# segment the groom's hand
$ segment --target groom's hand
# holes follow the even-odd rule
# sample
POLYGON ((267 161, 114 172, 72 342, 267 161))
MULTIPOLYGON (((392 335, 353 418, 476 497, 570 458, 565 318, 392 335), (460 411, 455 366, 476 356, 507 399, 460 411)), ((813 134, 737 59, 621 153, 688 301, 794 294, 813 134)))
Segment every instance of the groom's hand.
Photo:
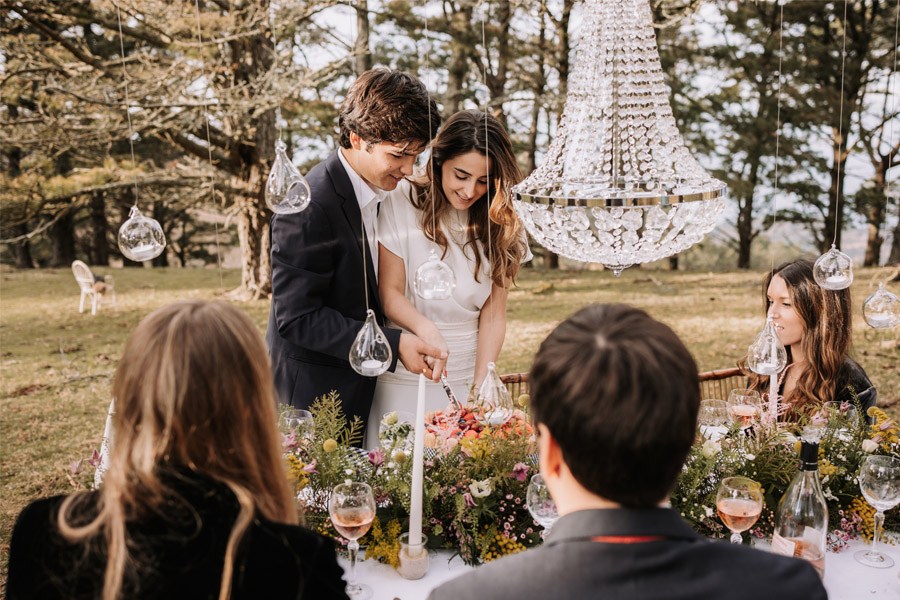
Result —
POLYGON ((434 381, 439 381, 441 370, 433 370, 426 362, 426 356, 436 360, 428 361, 434 364, 439 360, 439 364, 444 364, 448 356, 448 352, 426 343, 417 336, 403 331, 400 338, 399 349, 399 359, 408 371, 415 374, 422 373, 428 378, 434 381))

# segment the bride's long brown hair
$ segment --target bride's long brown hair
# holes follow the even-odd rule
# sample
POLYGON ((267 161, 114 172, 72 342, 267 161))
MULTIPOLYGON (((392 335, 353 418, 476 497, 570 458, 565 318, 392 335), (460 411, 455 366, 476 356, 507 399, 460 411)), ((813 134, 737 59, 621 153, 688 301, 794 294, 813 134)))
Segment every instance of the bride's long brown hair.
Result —
POLYGON ((421 225, 427 238, 436 243, 446 255, 448 240, 438 225, 451 206, 443 190, 442 167, 446 161, 475 150, 489 159, 488 189, 484 197, 480 198, 470 207, 464 249, 472 248, 475 260, 474 277, 478 282, 482 260, 480 247, 491 262, 490 275, 493 284, 506 288, 514 283, 521 263, 526 254, 523 228, 513 207, 511 188, 522 179, 509 136, 502 124, 492 116, 476 110, 463 110, 450 117, 439 131, 432 144, 424 178, 414 181, 414 194, 413 203, 421 213, 421 225))
MULTIPOLYGON (((785 400, 794 412, 804 412, 836 397, 839 374, 844 361, 850 352, 852 335, 851 295, 849 289, 833 291, 824 289, 817 284, 813 275, 814 262, 807 259, 800 259, 782 264, 766 275, 762 288, 764 308, 767 314, 770 304, 767 297, 767 290, 774 276, 782 277, 788 289, 793 307, 803 321, 804 329, 800 344, 806 358, 806 364, 791 395, 785 400)), ((769 378, 753 375, 751 379, 751 388, 767 390, 769 378)), ((794 361, 788 347, 788 365, 794 361)))
POLYGON ((57 520, 61 532, 68 540, 87 544, 102 535, 108 551, 101 598, 113 600, 121 596, 124 578, 141 576, 132 551, 128 523, 147 515, 166 515, 164 501, 175 493, 159 475, 166 467, 185 468, 202 473, 227 485, 234 493, 241 508, 227 541, 219 598, 225 600, 230 597, 236 549, 256 510, 270 520, 297 524, 297 516, 284 467, 276 420, 273 384, 265 344, 249 316, 225 302, 186 301, 159 308, 140 322, 128 339, 115 374, 112 391, 115 399, 111 461, 97 500, 96 516, 86 524, 82 518, 88 494, 74 494, 64 501, 57 520))

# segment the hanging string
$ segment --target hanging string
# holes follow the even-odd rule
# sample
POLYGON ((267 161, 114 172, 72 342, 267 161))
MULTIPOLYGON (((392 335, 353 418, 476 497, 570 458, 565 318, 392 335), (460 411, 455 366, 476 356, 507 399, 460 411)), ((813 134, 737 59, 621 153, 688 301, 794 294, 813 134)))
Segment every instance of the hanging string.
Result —
MULTIPOLYGON (((773 232, 777 222, 777 200, 779 188, 779 156, 780 146, 781 124, 780 116, 782 103, 783 71, 782 61, 783 57, 783 38, 784 2, 780 0, 779 5, 780 9, 779 24, 778 78, 778 87, 776 97, 776 121, 775 144, 774 188, 772 207, 773 212, 772 217, 772 227, 773 232)), ((771 266, 770 270, 774 273, 775 265, 775 246, 773 242, 771 249, 771 266)))
MULTIPOLYGON (((894 138, 894 122, 896 119, 895 111, 896 107, 895 102, 897 93, 896 91, 888 94, 891 99, 891 106, 890 110, 891 118, 889 128, 889 144, 888 167, 885 173, 885 199, 891 198, 890 192, 891 188, 891 183, 887 176, 893 166, 895 153, 890 146, 894 138)), ((894 53, 895 57, 892 74, 892 78, 888 78, 889 84, 889 91, 896 86, 896 81, 898 77, 898 30, 900 30, 900 0, 897 0, 895 14, 895 34, 894 53)), ((880 261, 880 257, 876 257, 876 261, 880 261)), ((897 218, 900 219, 900 214, 897 218)))
MULTIPOLYGON (((490 171, 489 138, 489 131, 488 114, 490 107, 490 89, 487 82, 487 70, 489 59, 489 53, 486 38, 486 24, 488 8, 483 0, 481 6, 481 23, 482 43, 485 54, 485 60, 483 66, 483 82, 486 92, 486 97, 484 110, 485 120, 485 163, 487 179, 487 192, 490 192, 492 179, 490 171)), ((493 289, 494 284, 493 277, 493 262, 491 220, 491 206, 493 198, 486 194, 487 207, 486 218, 488 247, 486 251, 491 292, 488 297, 490 326, 492 330, 495 325, 493 289)))
MULTIPOLYGON (((210 129, 210 116, 207 102, 207 98, 204 98, 204 106, 206 115, 205 122, 206 137, 208 154, 208 160, 210 167, 211 203, 214 207, 216 198, 215 175, 216 172, 212 155, 212 149, 210 129)), ((206 71, 205 59, 202 52, 203 44, 199 0, 195 0, 197 27, 198 51, 200 56, 201 66, 201 75, 206 83, 205 95, 208 95, 210 80, 207 76, 206 71)), ((220 284, 220 288, 224 289, 222 266, 220 247, 218 223, 214 217, 215 240, 217 263, 217 269, 219 276, 220 284)))
POLYGON ((845 145, 843 138, 843 115, 845 71, 846 51, 847 23, 848 0, 845 0, 842 27, 842 48, 841 71, 841 79, 839 105, 839 123, 838 146, 838 156, 835 157, 836 162, 837 178, 835 188, 835 216, 834 233, 832 245, 836 244, 838 234, 839 222, 841 211, 841 169, 843 149, 845 145))
POLYGON ((128 76, 125 59, 124 43, 124 39, 121 20, 121 14, 118 2, 115 3, 120 44, 120 54, 123 76, 125 99, 125 109, 127 120, 129 135, 129 142, 133 173, 132 175, 134 191, 134 206, 138 206, 138 185, 136 172, 137 168, 134 147, 134 133, 133 126, 130 114, 130 103, 128 83, 128 76))
MULTIPOLYGON (((433 235, 437 240, 436 217, 436 202, 437 200, 434 167, 435 168, 433 152, 433 147, 429 152, 429 163, 431 166, 431 172, 429 175, 429 182, 431 198, 432 226, 433 235)), ((430 57, 431 45, 429 37, 429 27, 427 9, 427 1, 424 6, 424 34, 426 45, 425 60, 426 70, 431 70, 430 57)), ((428 116, 429 138, 433 141, 434 132, 432 118, 431 103, 429 98, 428 105, 428 116)))

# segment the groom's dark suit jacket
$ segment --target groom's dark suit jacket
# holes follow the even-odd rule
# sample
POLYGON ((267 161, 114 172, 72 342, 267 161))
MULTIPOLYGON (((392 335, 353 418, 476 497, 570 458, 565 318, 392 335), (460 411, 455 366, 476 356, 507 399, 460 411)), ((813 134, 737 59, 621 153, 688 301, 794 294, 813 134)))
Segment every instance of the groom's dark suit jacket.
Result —
MULTIPOLYGON (((306 409, 315 398, 335 389, 339 393, 345 413, 350 419, 355 415, 366 421, 372 400, 376 378, 359 376, 349 365, 348 358, 350 348, 364 321, 366 311, 363 268, 364 235, 359 206, 350 180, 336 152, 309 172, 307 178, 311 191, 311 203, 300 213, 274 216, 271 222, 272 300, 266 338, 270 353, 279 402, 306 409)), ((373 265, 367 245, 365 254, 368 283, 368 302, 381 326, 384 321, 373 265)), ((390 370, 395 369, 401 332, 396 329, 383 329, 394 355, 390 370)))

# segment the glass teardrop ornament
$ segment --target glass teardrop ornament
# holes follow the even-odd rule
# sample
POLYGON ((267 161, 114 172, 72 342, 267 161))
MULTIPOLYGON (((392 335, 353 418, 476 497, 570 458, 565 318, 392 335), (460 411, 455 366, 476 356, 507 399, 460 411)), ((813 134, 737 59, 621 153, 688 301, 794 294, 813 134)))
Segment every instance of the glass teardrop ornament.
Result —
POLYGON ((349 361, 352 368, 362 376, 373 377, 383 374, 390 367, 392 360, 392 351, 383 332, 376 322, 374 310, 369 309, 367 313, 366 319, 361 329, 357 335, 351 347, 349 355, 349 361))
POLYGON ((163 230, 157 220, 143 216, 137 206, 132 206, 129 213, 129 217, 121 226, 118 233, 118 245, 121 252, 127 259, 139 262, 151 260, 161 254, 167 245, 163 230))
POLYGON ((852 259, 841 251, 833 244, 830 250, 818 258, 815 262, 813 272, 814 277, 819 286, 825 289, 836 291, 844 289, 850 286, 853 280, 852 259))
POLYGON ((265 199, 268 206, 275 214, 290 214, 303 211, 309 204, 311 197, 310 187, 305 179, 294 165, 287 154, 285 143, 280 139, 275 142, 275 158, 265 187, 265 199))
POLYGON ((894 294, 886 290, 882 281, 877 290, 866 299, 863 305, 863 315, 865 320, 868 325, 876 329, 889 329, 900 323, 900 299, 894 294))
POLYGON ((431 249, 428 259, 418 267, 415 273, 414 282, 414 288, 417 295, 426 300, 445 300, 450 298, 456 283, 455 275, 450 267, 440 259, 435 249, 431 249))
POLYGON ((498 427, 504 424, 512 417, 514 408, 509 392, 497 373, 495 365, 492 361, 487 367, 487 374, 479 389, 475 403, 481 409, 477 418, 484 426, 498 427))
POLYGON ((748 365, 751 371, 764 376, 771 376, 781 372, 787 365, 787 354, 783 344, 779 338, 772 318, 768 316, 765 326, 748 349, 748 365))

